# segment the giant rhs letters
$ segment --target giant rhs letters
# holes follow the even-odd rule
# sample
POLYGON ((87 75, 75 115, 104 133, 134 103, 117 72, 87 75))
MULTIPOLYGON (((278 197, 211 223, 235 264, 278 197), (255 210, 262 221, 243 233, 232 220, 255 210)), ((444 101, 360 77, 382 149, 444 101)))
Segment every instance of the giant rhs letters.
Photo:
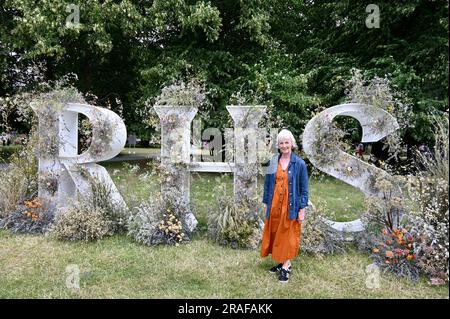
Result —
MULTIPOLYGON (((95 163, 115 157, 123 148, 126 142, 126 127, 118 115, 107 109, 86 104, 68 103, 61 107, 55 107, 51 120, 35 109, 39 119, 38 132, 40 136, 54 137, 57 141, 57 148, 55 152, 39 152, 39 196, 49 205, 56 207, 66 205, 69 199, 79 194, 87 197, 91 190, 90 184, 94 179, 111 186, 110 200, 119 207, 126 208, 125 203, 105 168, 95 163), (84 114, 92 123, 93 131, 90 147, 83 154, 78 154, 78 114, 84 114), (49 190, 49 180, 57 181, 57 186, 49 190)), ((270 148, 273 154, 276 150, 274 144, 276 132, 270 131, 271 144, 266 144, 267 129, 258 128, 258 123, 265 110, 265 106, 228 106, 227 109, 234 120, 233 139, 229 145, 235 145, 232 153, 227 150, 227 162, 201 162, 198 155, 192 152, 191 135, 191 124, 197 112, 196 107, 164 106, 156 106, 155 110, 160 118, 161 126, 161 160, 167 164, 180 162, 186 164, 186 171, 182 172, 178 190, 189 201, 189 189, 190 171, 234 172, 235 198, 239 197, 240 192, 256 192, 256 175, 247 190, 243 189, 240 174, 246 163, 253 163, 258 159, 256 155, 261 148, 270 148)), ((355 157, 342 151, 328 139, 332 121, 335 116, 350 116, 356 118, 362 126, 363 132, 362 142, 372 142, 377 141, 398 129, 397 121, 387 112, 374 106, 352 103, 339 105, 329 108, 312 118, 305 127, 303 138, 304 151, 311 163, 320 170, 357 188, 366 194, 374 194, 373 181, 375 175, 390 177, 386 172, 355 157)), ((349 223, 339 223, 328 221, 329 225, 337 230, 350 232, 363 230, 361 222, 357 220, 349 223)), ((220 130, 208 128, 209 135, 221 135, 214 139, 216 149, 222 146, 216 143, 222 139, 220 130)), ((194 215, 186 216, 191 232, 196 226, 197 222, 194 215)), ((41 148, 50 147, 51 142, 46 143, 44 138, 41 148)), ((194 128, 194 133, 200 130, 194 128)))

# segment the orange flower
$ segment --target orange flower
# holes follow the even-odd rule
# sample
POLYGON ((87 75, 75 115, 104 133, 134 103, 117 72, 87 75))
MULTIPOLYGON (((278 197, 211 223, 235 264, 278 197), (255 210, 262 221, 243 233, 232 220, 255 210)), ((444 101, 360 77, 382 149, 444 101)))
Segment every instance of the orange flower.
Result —
POLYGON ((37 198, 34 199, 30 201, 24 201, 25 206, 28 208, 38 208, 42 206, 42 205, 41 201, 37 198))
POLYGON ((386 250, 385 256, 388 258, 393 258, 394 257, 394 253, 392 251, 388 250, 387 252, 386 250))
POLYGON ((397 237, 401 240, 402 240, 404 236, 403 233, 402 234, 401 232, 397 234, 397 237))
POLYGON ((414 259, 414 255, 408 254, 406 258, 409 262, 410 261, 414 259))
POLYGON ((373 248, 373 252, 375 253, 379 253, 380 250, 377 248, 373 248))

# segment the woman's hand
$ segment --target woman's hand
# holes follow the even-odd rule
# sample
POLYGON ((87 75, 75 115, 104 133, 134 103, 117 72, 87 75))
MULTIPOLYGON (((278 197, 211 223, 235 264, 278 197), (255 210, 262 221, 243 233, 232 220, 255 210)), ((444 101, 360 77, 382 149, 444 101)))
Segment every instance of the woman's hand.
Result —
POLYGON ((305 215, 305 209, 303 208, 304 209, 300 209, 298 213, 297 221, 300 223, 303 222, 305 215))

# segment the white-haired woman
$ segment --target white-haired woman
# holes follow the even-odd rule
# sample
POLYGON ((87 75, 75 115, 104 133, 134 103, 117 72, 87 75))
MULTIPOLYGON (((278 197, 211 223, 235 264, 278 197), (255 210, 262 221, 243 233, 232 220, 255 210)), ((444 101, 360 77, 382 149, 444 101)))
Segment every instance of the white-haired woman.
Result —
POLYGON ((287 283, 291 272, 291 260, 297 256, 300 243, 301 229, 301 225, 305 217, 305 209, 308 205, 308 177, 307 168, 304 160, 294 154, 293 149, 297 147, 295 139, 293 135, 289 130, 284 129, 279 132, 277 139, 277 146, 280 154, 274 156, 271 160, 265 177, 263 203, 267 204, 266 209, 266 217, 261 249, 261 256, 265 257, 271 254, 273 259, 279 264, 268 270, 272 273, 278 273, 278 278, 281 283, 287 283))

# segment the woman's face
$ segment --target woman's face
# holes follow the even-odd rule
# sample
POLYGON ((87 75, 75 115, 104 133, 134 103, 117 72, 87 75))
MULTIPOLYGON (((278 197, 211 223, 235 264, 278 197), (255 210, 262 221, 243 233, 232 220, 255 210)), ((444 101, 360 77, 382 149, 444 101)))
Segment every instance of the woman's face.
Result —
POLYGON ((292 148, 292 143, 290 139, 281 139, 278 144, 279 149, 282 154, 287 154, 291 152, 292 148))

